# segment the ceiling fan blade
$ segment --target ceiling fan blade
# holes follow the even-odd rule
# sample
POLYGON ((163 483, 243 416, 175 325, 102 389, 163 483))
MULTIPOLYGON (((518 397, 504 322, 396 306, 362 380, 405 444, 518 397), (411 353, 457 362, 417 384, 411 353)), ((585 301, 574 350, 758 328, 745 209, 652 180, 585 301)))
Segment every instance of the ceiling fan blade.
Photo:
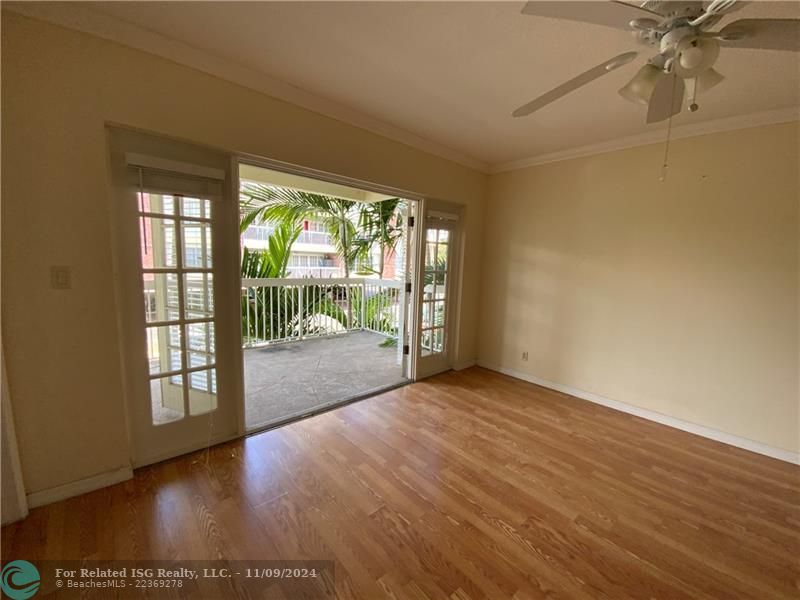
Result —
POLYGON ((800 19, 743 19, 732 22, 721 29, 717 37, 721 45, 738 48, 781 50, 800 52, 800 19))
POLYGON ((722 15, 740 8, 743 3, 736 0, 712 0, 701 15, 690 22, 690 26, 697 27, 707 22, 716 21, 722 15))
POLYGON ((530 114, 552 102, 604 75, 630 62, 638 56, 638 52, 630 51, 619 55, 575 77, 515 110, 512 114, 515 117, 521 117, 530 114))
POLYGON ((619 1, 551 1, 533 1, 527 2, 522 11, 523 14, 535 16, 568 20, 590 23, 625 30, 630 30, 629 21, 644 17, 654 18, 660 21, 664 17, 652 11, 619 1))
POLYGON ((685 88, 684 80, 676 74, 673 73, 666 77, 663 77, 657 82, 648 106, 648 110, 646 122, 649 124, 665 120, 681 111, 685 88))
POLYGON ((714 68, 710 68, 697 76, 696 80, 697 86, 697 91, 704 93, 722 82, 726 78, 714 68))

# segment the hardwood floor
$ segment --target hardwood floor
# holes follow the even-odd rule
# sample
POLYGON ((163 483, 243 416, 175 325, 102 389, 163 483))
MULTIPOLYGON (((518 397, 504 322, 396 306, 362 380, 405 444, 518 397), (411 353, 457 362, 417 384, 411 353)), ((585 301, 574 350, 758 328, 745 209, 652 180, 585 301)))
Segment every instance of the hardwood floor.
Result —
POLYGON ((559 598, 764 599, 800 597, 800 467, 750 453, 478 368, 446 374, 259 435, 139 470, 131 481, 32 511, 28 519, 2 529, 2 558, 144 559, 281 558, 335 559, 338 598, 559 598))

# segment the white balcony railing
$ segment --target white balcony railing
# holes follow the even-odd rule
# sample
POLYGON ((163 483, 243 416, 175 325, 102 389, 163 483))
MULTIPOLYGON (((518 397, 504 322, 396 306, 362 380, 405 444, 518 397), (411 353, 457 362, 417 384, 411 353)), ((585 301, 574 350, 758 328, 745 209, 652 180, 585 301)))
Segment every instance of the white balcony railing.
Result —
POLYGON ((302 231, 297 238, 296 243, 300 243, 320 245, 332 245, 332 240, 330 234, 326 232, 312 231, 302 231))
MULTIPOLYGON (((404 308, 401 304, 403 281, 360 278, 302 278, 288 279, 242 279, 241 299, 243 347, 249 348, 361 330, 371 331, 396 339, 405 319, 404 308)), ((145 281, 144 291, 146 322, 158 322, 155 287, 152 281, 145 281)), ((171 307, 169 292, 165 309, 171 307)))
POLYGON ((313 278, 326 279, 336 277, 341 277, 342 268, 337 266, 293 266, 289 265, 287 269, 289 276, 293 278, 313 278))
POLYGON ((241 296, 243 347, 247 348, 337 334, 355 330, 366 330, 396 338, 402 327, 404 312, 401 300, 403 283, 399 281, 355 278, 332 278, 328 279, 243 279, 241 296))
MULTIPOLYGON (((296 243, 304 244, 325 245, 332 245, 332 239, 328 232, 322 231, 302 230, 297 238, 296 243)), ((250 225, 241 236, 246 240, 251 240, 268 241, 270 237, 274 233, 275 227, 271 225, 250 225)))

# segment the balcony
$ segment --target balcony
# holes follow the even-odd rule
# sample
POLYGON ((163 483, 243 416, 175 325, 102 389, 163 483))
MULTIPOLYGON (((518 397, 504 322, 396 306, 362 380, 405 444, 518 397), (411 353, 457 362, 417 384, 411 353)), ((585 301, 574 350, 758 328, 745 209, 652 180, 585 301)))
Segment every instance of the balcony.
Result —
POLYGON ((277 423, 388 387, 405 383, 401 368, 401 351, 396 341, 404 320, 402 282, 389 280, 332 278, 325 279, 242 279, 242 321, 245 376, 245 414, 247 429, 256 429, 277 423))

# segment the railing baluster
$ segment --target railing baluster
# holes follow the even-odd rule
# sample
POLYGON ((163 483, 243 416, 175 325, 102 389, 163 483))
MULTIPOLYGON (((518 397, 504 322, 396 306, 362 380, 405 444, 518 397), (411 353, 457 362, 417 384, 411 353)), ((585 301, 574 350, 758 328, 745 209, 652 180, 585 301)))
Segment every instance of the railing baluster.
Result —
POLYGON ((245 288, 245 306, 247 326, 246 331, 246 336, 250 344, 253 341, 250 338, 250 297, 249 290, 252 288, 245 288))
POLYGON ((267 341, 272 341, 274 336, 274 312, 273 287, 267 288, 269 295, 269 317, 270 321, 269 340, 267 341))
POLYGON ((282 286, 283 292, 283 318, 284 322, 283 327, 283 340, 289 340, 291 335, 290 314, 289 306, 291 301, 289 285, 282 286))
POLYGON ((297 288, 298 294, 298 302, 299 306, 298 311, 298 335, 301 340, 303 337, 303 323, 306 314, 304 302, 303 285, 299 285, 297 288))
POLYGON ((254 309, 254 336, 258 341, 259 325, 259 298, 261 290, 260 288, 255 288, 254 295, 254 300, 255 304, 254 309))
POLYGON ((360 324, 360 329, 364 330, 368 328, 366 321, 367 286, 365 281, 362 281, 360 288, 361 297, 360 302, 361 309, 360 324))
POLYGON ((337 334, 357 330, 371 331, 388 337, 399 337, 404 308, 400 303, 404 298, 402 282, 361 278, 297 279, 242 279, 243 327, 242 345, 246 348, 337 334), (343 324, 332 317, 328 305, 345 316, 343 324))
POLYGON ((280 287, 276 287, 272 289, 274 289, 276 293, 276 314, 277 326, 276 330, 277 338, 273 334, 273 340, 279 340, 281 333, 282 329, 281 322, 281 312, 280 291, 280 287))

